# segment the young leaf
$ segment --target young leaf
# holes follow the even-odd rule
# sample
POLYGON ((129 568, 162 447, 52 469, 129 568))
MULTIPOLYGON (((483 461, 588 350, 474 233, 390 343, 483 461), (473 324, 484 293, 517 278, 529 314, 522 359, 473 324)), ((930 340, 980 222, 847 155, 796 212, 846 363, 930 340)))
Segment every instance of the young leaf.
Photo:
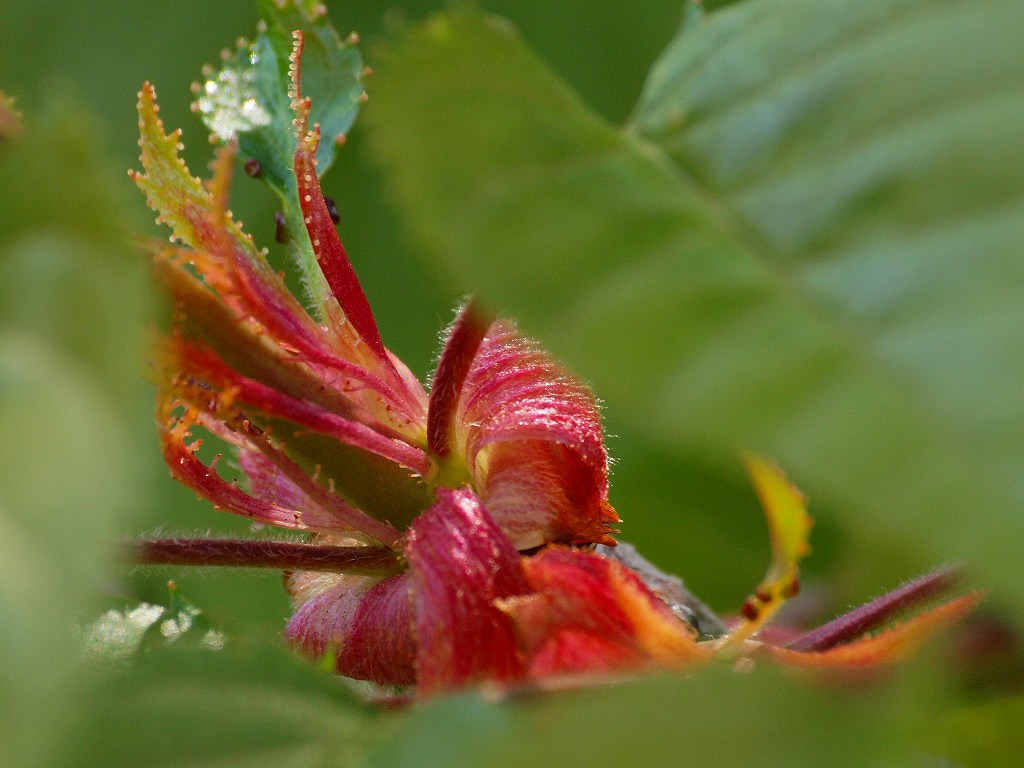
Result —
POLYGON ((315 0, 260 0, 261 26, 254 42, 241 41, 236 52, 224 61, 219 71, 210 73, 198 88, 195 107, 214 137, 222 141, 237 140, 239 157, 247 172, 264 180, 281 198, 289 242, 316 312, 320 310, 326 289, 306 234, 292 167, 296 149, 290 93, 289 71, 293 31, 302 31, 306 42, 302 65, 304 94, 312 99, 310 125, 319 124, 323 138, 316 154, 317 170, 322 175, 332 164, 336 147, 351 127, 363 98, 363 64, 353 36, 344 41, 327 19, 326 8, 315 0))
POLYGON ((294 179, 291 169, 295 148, 292 111, 289 98, 289 66, 292 47, 292 33, 297 30, 304 32, 306 48, 303 61, 303 89, 313 102, 310 124, 319 123, 325 139, 317 153, 318 170, 322 174, 332 165, 337 140, 342 140, 354 121, 362 100, 363 63, 353 38, 344 41, 327 19, 325 6, 315 0, 260 0, 261 29, 253 42, 242 41, 237 50, 200 87, 195 106, 210 131, 223 142, 237 137, 241 161, 258 160, 260 177, 284 198, 294 191, 294 179))
POLYGON ((806 511, 805 498, 780 469, 769 461, 753 454, 749 454, 744 457, 747 470, 755 487, 767 520, 772 548, 772 560, 766 575, 752 595, 748 597, 741 610, 745 620, 727 639, 727 644, 737 644, 750 637, 774 616, 788 598, 795 596, 799 592, 798 564, 810 551, 808 539, 813 520, 806 511))

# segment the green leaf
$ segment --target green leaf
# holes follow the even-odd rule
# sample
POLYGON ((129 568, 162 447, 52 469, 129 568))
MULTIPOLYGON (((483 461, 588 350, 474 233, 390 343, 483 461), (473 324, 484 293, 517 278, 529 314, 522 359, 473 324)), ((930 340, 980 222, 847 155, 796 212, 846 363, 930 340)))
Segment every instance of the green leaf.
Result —
POLYGON ((114 512, 123 511, 132 482, 123 482, 126 463, 123 426, 89 375, 37 336, 0 329, 0 419, 6 434, 0 445, 0 613, 5 618, 0 626, 0 736, 9 765, 29 765, 47 722, 58 728, 67 707, 63 691, 74 670, 77 649, 73 632, 74 620, 101 565, 101 537, 114 512))
POLYGON ((1018 2, 751 0, 690 21, 656 65, 633 119, 622 131, 594 116, 503 24, 468 11, 436 17, 381 52, 368 113, 376 152, 388 167, 391 187, 411 226, 463 285, 510 309, 572 362, 622 422, 679 454, 698 453, 729 463, 744 446, 774 458, 808 494, 817 517, 824 508, 852 535, 897 546, 906 570, 939 560, 966 560, 1022 611, 1018 560, 1023 544, 1024 401, 1019 397, 1020 339, 1024 337, 1024 262, 1019 258, 1024 231, 1024 48, 1017 44, 1024 11, 1018 2))
POLYGON ((126 246, 119 211, 108 192, 110 178, 98 171, 84 117, 71 111, 28 120, 23 134, 0 147, 0 420, 5 434, 0 444, 0 695, 0 764, 18 766, 48 765, 47 751, 59 740, 78 702, 66 693, 78 673, 79 643, 75 624, 90 611, 94 588, 105 573, 111 531, 139 502, 141 458, 149 441, 128 424, 148 422, 140 384, 140 336, 148 293, 142 280, 141 264, 126 246))
POLYGON ((217 138, 224 140, 237 137, 242 160, 256 159, 261 163, 261 175, 282 197, 295 190, 291 169, 296 147, 289 95, 291 84, 289 69, 293 32, 300 29, 306 38, 302 66, 303 94, 313 100, 310 122, 320 124, 324 139, 317 153, 318 170, 323 175, 333 162, 337 139, 343 139, 355 119, 362 100, 363 60, 351 41, 343 41, 327 19, 325 7, 315 0, 260 0, 261 29, 253 42, 241 41, 237 51, 223 62, 222 68, 203 83, 196 104, 204 123, 217 138))
POLYGON ((370 765, 391 768, 440 768, 448 766, 497 768, 540 765, 588 768, 696 765, 727 768, 765 766, 820 766, 826 754, 828 766, 907 765, 908 753, 893 741, 893 706, 898 697, 886 689, 876 690, 860 701, 837 693, 797 685, 766 669, 742 676, 720 667, 684 678, 665 677, 636 680, 617 686, 520 698, 497 704, 471 694, 436 702, 414 711, 392 740, 374 753, 370 765))
MULTIPOLYGON (((355 120, 364 96, 362 81, 364 70, 362 58, 356 45, 358 39, 355 35, 343 40, 327 18, 327 8, 317 0, 291 0, 279 3, 275 0, 258 0, 261 18, 267 26, 267 32, 258 39, 267 39, 274 48, 277 60, 287 62, 292 50, 292 31, 304 31, 304 46, 302 64, 302 94, 311 99, 310 125, 320 124, 323 139, 316 155, 318 174, 323 175, 332 165, 338 141, 342 141, 355 120)), ((285 78, 277 84, 284 85, 286 94, 290 83, 286 66, 281 74, 285 78)), ((288 135, 294 136, 291 120, 294 116, 289 108, 287 121, 288 135)), ((294 149, 288 158, 289 168, 294 155, 294 149)))
POLYGON ((317 671, 279 646, 242 645, 229 640, 224 650, 216 652, 193 646, 172 645, 156 648, 134 667, 92 678, 84 693, 83 715, 51 764, 73 767, 127 768, 140 765, 259 768, 342 767, 359 765, 369 745, 386 731, 373 722, 372 713, 335 677, 317 671))
POLYGON ((965 768, 1012 768, 1019 765, 1021 755, 1024 751, 1024 733, 1020 726, 1024 719, 1024 698, 1019 695, 961 707, 951 711, 934 721, 929 728, 933 749, 965 768))
POLYGON ((195 106, 212 134, 221 140, 237 138, 240 160, 257 163, 258 174, 281 198, 291 246, 315 308, 320 308, 326 289, 306 234, 292 170, 296 146, 290 97, 291 81, 289 71, 293 32, 300 29, 304 34, 304 51, 301 70, 303 95, 313 99, 309 125, 320 124, 322 137, 316 156, 319 175, 326 173, 332 163, 337 145, 351 126, 362 102, 363 62, 353 40, 343 41, 327 19, 325 7, 315 0, 260 0, 261 28, 253 42, 241 41, 236 52, 201 85, 195 106))

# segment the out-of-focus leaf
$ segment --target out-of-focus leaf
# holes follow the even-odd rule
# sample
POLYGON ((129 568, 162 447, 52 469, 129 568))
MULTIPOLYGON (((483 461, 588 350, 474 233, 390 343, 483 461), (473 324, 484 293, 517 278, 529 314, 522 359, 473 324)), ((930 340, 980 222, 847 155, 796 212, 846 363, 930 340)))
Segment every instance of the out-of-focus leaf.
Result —
POLYGON ((436 18, 406 34, 381 54, 368 110, 376 152, 389 168, 391 185, 411 225, 465 286, 510 309, 570 359, 621 419, 631 419, 637 431, 674 448, 723 458, 745 445, 773 457, 851 531, 894 542, 908 566, 944 559, 966 559, 1023 610, 1018 561, 1024 541, 1020 468, 1024 463, 1024 402, 1019 395, 1020 341, 1024 336, 1024 263, 1019 256, 1024 234, 1024 48, 1017 44, 1024 6, 1010 0, 981 2, 756 0, 728 6, 682 32, 653 71, 634 118, 623 132, 599 120, 500 23, 466 11, 436 18))
POLYGON ((0 330, 0 420, 6 433, 0 447, 0 610, 5 619, 0 626, 0 740, 10 765, 29 765, 39 743, 46 743, 48 727, 59 728, 67 705, 63 691, 77 658, 73 629, 76 616, 102 563, 102 537, 113 514, 123 510, 133 485, 123 474, 130 465, 125 455, 124 430, 114 410, 91 376, 35 335, 0 330))
POLYGON ((6 186, 2 189, 4 206, 0 206, 0 243, 10 242, 28 233, 42 229, 47 231, 70 230, 95 242, 117 242, 121 247, 107 254, 108 261, 124 264, 129 252, 125 247, 127 236, 120 218, 114 214, 116 203, 124 201, 129 190, 121 169, 113 169, 97 156, 97 145, 100 139, 92 124, 94 117, 87 111, 67 100, 39 105, 34 112, 25 118, 25 130, 18 140, 0 145, 0 170, 6 186))
POLYGON ((83 715, 52 764, 79 768, 129 768, 140 765, 259 768, 343 767, 360 765, 370 743, 380 737, 387 724, 374 718, 338 678, 318 672, 277 645, 268 647, 228 644, 222 652, 178 644, 156 648, 134 667, 92 678, 84 696, 83 715))
POLYGON ((165 613, 165 609, 159 605, 144 602, 123 610, 110 609, 82 629, 82 657, 89 660, 122 662, 131 660, 137 653, 144 639, 165 613))
POLYGON ((8 245, 0 256, 0 326, 37 334, 55 346, 55 352, 65 357, 68 363, 85 369, 124 400, 121 404, 131 407, 141 404, 139 381, 145 370, 136 324, 141 323, 141 308, 148 294, 141 262, 120 262, 110 255, 127 250, 121 241, 91 241, 59 227, 41 228, 23 232, 23 236, 8 245))
POLYGON ((46 105, 20 138, 0 147, 0 296, 0 326, 29 333, 54 346, 54 352, 67 357, 80 372, 95 378, 123 408, 148 408, 139 380, 145 370, 140 339, 150 297, 146 262, 132 251, 118 204, 128 187, 121 172, 115 173, 98 159, 89 114, 66 103, 46 105))
POLYGON ((1024 719, 1024 697, 1015 696, 996 700, 964 706, 951 711, 929 724, 928 731, 931 737, 931 745, 937 754, 944 755, 956 765, 961 765, 965 768, 1015 768, 1020 765, 1021 756, 1024 752, 1024 730, 1020 727, 1024 719))
POLYGON ((327 19, 325 7, 316 0, 260 0, 261 27, 253 42, 241 41, 237 51, 201 84, 195 106, 213 135, 222 140, 237 139, 240 159, 280 196, 293 251, 315 308, 320 308, 326 288, 306 236, 292 169, 296 150, 290 94, 291 84, 289 69, 294 30, 304 32, 304 51, 302 61, 302 93, 313 101, 309 125, 320 124, 322 138, 316 154, 318 174, 324 174, 333 162, 337 144, 351 127, 363 98, 363 62, 353 40, 343 41, 327 19))
POLYGON ((626 765, 655 767, 689 765, 727 768, 765 766, 820 766, 825 755, 830 766, 899 765, 908 755, 892 738, 893 705, 899 698, 882 688, 858 700, 834 692, 799 686, 766 669, 739 676, 728 669, 716 668, 685 678, 652 678, 610 687, 517 700, 512 703, 490 704, 473 695, 438 701, 412 713, 393 741, 377 751, 370 765, 391 768, 430 768, 457 765, 463 768, 544 765, 587 768, 616 768, 626 765))
POLYGON ((79 657, 75 627, 105 569, 111 528, 138 500, 140 456, 147 437, 128 428, 129 418, 146 419, 146 409, 140 411, 140 334, 147 295, 140 268, 120 231, 104 174, 96 172, 85 126, 58 120, 39 122, 30 119, 22 136, 0 147, 0 419, 5 433, 0 445, 0 608, 0 743, 4 743, 0 763, 16 766, 50 765, 46 752, 59 740, 77 702, 66 694, 79 657))

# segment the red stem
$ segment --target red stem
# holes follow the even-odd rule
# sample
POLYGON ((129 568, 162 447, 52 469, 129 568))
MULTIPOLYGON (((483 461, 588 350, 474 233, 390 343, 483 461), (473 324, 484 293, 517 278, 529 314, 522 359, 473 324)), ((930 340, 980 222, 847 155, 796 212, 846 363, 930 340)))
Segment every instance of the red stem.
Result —
POLYGON ((906 610, 921 605, 936 596, 952 589, 960 578, 956 567, 947 566, 919 577, 904 584, 896 589, 849 612, 799 637, 786 647, 791 650, 804 652, 823 651, 855 638, 881 625, 906 610))
POLYGON ((129 543, 129 558, 136 563, 152 565, 209 566, 268 568, 287 570, 323 571, 371 575, 381 575, 394 572, 401 563, 391 548, 377 547, 316 545, 268 540, 200 539, 143 539, 129 543))

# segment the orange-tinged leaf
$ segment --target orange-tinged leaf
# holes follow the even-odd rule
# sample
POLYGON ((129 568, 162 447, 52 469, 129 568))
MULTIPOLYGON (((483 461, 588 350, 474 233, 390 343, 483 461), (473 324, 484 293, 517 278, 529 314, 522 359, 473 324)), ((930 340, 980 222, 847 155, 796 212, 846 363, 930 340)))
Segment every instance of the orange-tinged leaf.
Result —
POLYGON ((935 607, 879 633, 865 636, 858 640, 816 652, 806 652, 768 645, 763 646, 774 660, 787 665, 798 667, 828 669, 853 669, 873 667, 896 662, 905 657, 936 632, 963 619, 973 610, 983 597, 983 593, 973 592, 935 607))
POLYGON ((712 659, 713 649, 698 644, 695 631, 671 612, 668 606, 645 585, 639 576, 615 560, 589 552, 563 547, 553 547, 522 561, 531 592, 525 596, 499 602, 500 607, 513 618, 520 643, 526 654, 530 676, 538 680, 554 676, 634 671, 660 666, 675 668, 701 663, 712 659))
POLYGON ((131 177, 147 197, 147 204, 160 214, 157 221, 171 226, 177 239, 196 249, 207 248, 222 235, 217 232, 229 224, 238 237, 243 237, 222 207, 219 213, 222 221, 214 221, 212 217, 217 208, 214 198, 198 178, 193 176, 178 153, 182 150, 180 128, 166 135, 156 100, 155 88, 147 81, 140 90, 138 104, 142 173, 130 172, 131 177))
POLYGON ((157 222, 169 225, 174 233, 172 238, 192 248, 188 260, 195 262, 205 282, 223 293, 235 292, 263 322, 271 322, 285 310, 297 315, 298 303, 286 290, 282 279, 274 273, 251 238, 233 218, 227 204, 234 158, 234 145, 220 147, 212 165, 213 177, 206 183, 193 176, 179 154, 182 149, 180 128, 166 135, 156 100, 155 89, 147 82, 140 91, 138 105, 142 172, 129 171, 130 177, 147 196, 147 204, 158 213, 157 222), (259 312, 253 305, 263 303, 268 305, 259 312))

